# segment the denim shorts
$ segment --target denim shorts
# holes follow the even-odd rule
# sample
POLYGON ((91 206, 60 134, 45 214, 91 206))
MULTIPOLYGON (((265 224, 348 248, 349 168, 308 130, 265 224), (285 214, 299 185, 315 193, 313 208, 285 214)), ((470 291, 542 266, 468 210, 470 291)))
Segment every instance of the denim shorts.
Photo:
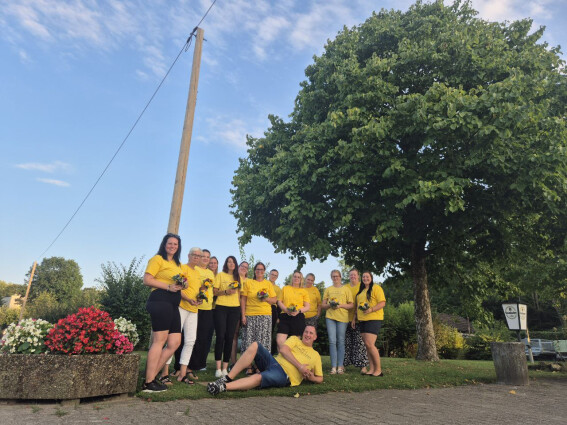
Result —
POLYGON ((382 320, 369 320, 367 321, 360 321, 360 333, 368 333, 376 335, 378 335, 381 328, 382 322, 382 320))
POLYGON ((258 344, 258 349, 254 361, 256 365, 261 372, 260 374, 262 378, 260 384, 260 388, 281 387, 285 387, 290 385, 290 381, 286 373, 280 365, 270 353, 269 351, 260 344, 258 344))

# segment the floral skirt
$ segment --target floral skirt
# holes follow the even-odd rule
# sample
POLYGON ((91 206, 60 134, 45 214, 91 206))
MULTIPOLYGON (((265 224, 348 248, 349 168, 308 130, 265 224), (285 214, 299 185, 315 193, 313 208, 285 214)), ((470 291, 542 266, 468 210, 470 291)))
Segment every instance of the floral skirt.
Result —
POLYGON ((270 350, 272 333, 272 315, 260 315, 258 316, 246 316, 246 326, 242 326, 242 332, 241 353, 244 353, 249 346, 255 341, 262 345, 265 349, 270 350))
POLYGON ((353 365, 360 368, 370 365, 369 364, 366 348, 361 336, 359 323, 356 323, 356 326, 354 330, 350 325, 347 328, 345 338, 345 353, 344 366, 353 365))

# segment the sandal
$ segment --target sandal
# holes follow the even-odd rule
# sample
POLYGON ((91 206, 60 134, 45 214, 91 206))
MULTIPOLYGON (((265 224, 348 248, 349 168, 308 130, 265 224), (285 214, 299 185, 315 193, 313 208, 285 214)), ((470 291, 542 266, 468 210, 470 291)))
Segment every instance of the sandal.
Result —
POLYGON ((343 367, 338 367, 337 372, 339 374, 344 374, 345 372, 343 367))
POLYGON ((334 367, 332 368, 331 369, 330 374, 333 375, 335 375, 337 372, 335 367, 334 367))
POLYGON ((160 378, 159 377, 159 382, 160 382, 165 385, 173 385, 173 383, 169 377, 170 376, 164 376, 160 378))
POLYGON ((186 376, 182 378, 180 382, 184 383, 188 385, 193 385, 195 384, 194 381, 193 381, 186 376))
POLYGON ((198 376, 193 373, 195 372, 191 371, 189 372, 188 372, 187 376, 192 380, 199 380, 198 376))

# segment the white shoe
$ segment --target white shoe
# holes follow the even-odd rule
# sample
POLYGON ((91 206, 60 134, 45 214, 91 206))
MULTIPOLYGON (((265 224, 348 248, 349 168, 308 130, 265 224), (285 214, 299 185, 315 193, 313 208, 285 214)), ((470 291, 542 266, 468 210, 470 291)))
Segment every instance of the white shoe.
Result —
POLYGON ((225 370, 222 370, 222 376, 227 376, 228 374, 228 373, 227 369, 223 369, 225 370))
POLYGON ((222 377, 223 375, 222 371, 219 369, 217 369, 215 373, 215 377, 218 378, 222 377))

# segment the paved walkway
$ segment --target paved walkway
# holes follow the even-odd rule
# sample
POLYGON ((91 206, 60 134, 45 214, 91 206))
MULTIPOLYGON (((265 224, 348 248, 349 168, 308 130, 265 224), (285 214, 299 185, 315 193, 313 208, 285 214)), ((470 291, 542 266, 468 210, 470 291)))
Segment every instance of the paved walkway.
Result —
POLYGON ((114 424, 265 424, 299 425, 304 424, 409 424, 416 425, 439 424, 488 424, 492 425, 527 424, 563 425, 567 423, 567 378, 532 381, 526 388, 494 384, 436 389, 404 390, 381 390, 359 393, 337 393, 299 397, 256 397, 241 399, 206 399, 195 401, 188 400, 160 403, 147 403, 138 398, 117 399, 103 402, 82 404, 77 407, 61 407, 55 404, 0 404, 0 425, 38 424, 89 424, 93 423, 114 424), (65 412, 64 416, 58 416, 58 412, 65 412))

